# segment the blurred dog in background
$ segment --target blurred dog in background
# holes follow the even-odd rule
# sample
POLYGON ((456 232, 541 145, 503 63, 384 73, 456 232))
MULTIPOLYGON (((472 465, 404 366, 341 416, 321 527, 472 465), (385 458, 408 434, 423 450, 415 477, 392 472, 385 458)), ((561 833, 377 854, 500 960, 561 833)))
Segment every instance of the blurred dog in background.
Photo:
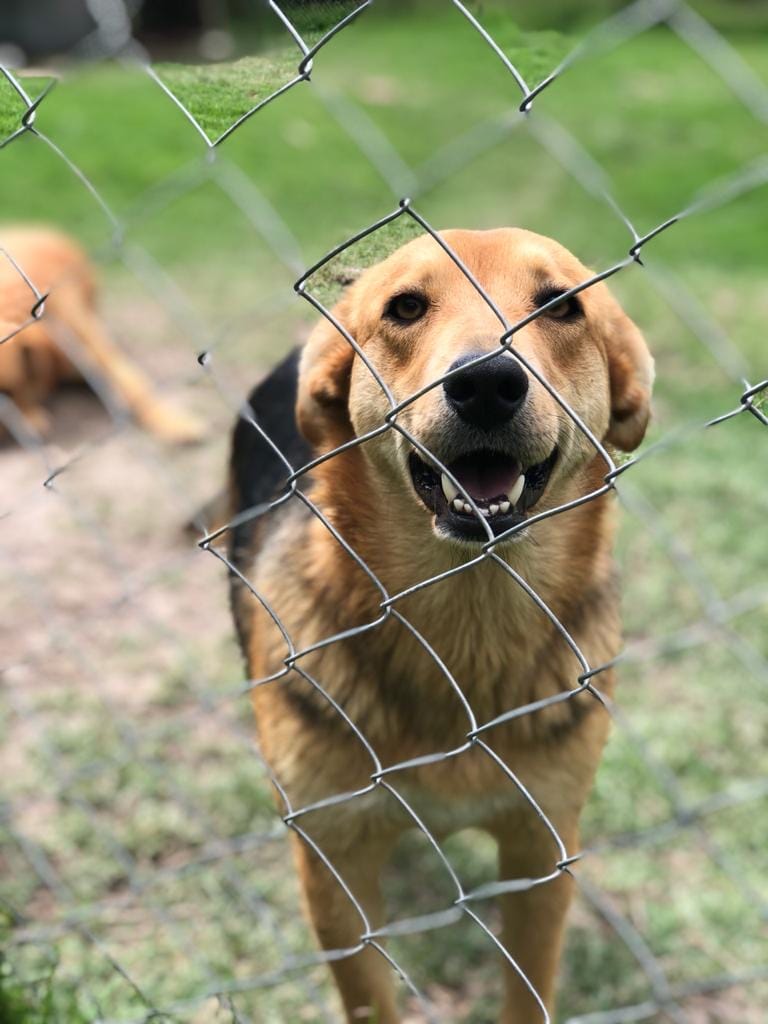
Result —
POLYGON ((203 435, 203 423, 156 395, 146 375, 120 350, 110 336, 95 307, 95 274, 84 252, 74 240, 53 229, 41 227, 0 228, 0 392, 12 398, 30 432, 44 438, 50 430, 50 419, 44 403, 62 383, 98 378, 104 382, 117 400, 143 428, 165 442, 182 444, 199 441, 203 435), (42 307, 34 289, 45 299, 42 307), (38 318, 32 310, 45 310, 38 318))

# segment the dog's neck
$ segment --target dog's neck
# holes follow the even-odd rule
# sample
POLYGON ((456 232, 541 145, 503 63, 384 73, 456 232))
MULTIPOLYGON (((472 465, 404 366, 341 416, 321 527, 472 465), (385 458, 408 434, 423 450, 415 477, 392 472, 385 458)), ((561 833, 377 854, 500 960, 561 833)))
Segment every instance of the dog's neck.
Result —
MULTIPOLYGON (((615 656, 618 616, 611 556, 611 509, 608 495, 537 523, 522 542, 503 545, 496 560, 433 536, 427 511, 397 494, 379 494, 360 461, 350 459, 327 474, 318 473, 312 496, 331 524, 369 571, 362 569, 340 543, 329 543, 327 526, 316 518, 311 521, 303 558, 313 579, 322 582, 323 600, 310 610, 323 621, 314 625, 321 636, 349 636, 349 643, 324 648, 337 653, 327 665, 317 662, 317 672, 372 742, 382 743, 392 733, 413 738, 412 755, 458 743, 466 733, 467 718, 459 698, 451 699, 451 688, 456 685, 469 702, 478 722, 489 722, 511 708, 522 708, 574 688, 586 667, 603 667, 615 656), (371 709, 383 707, 394 717, 382 734, 377 733, 382 717, 371 709)), ((570 701, 518 719, 508 732, 515 742, 537 741, 568 726, 574 706, 570 701)), ((599 489, 604 467, 597 460, 574 477, 567 493, 556 494, 564 502, 599 489)))

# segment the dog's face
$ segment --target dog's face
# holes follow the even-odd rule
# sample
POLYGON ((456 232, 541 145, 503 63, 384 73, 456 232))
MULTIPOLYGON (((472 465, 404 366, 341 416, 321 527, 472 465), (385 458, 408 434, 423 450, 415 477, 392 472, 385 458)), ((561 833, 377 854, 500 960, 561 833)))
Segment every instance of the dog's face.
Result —
MULTIPOLYGON (((482 542, 511 528, 542 509, 556 505, 563 482, 596 453, 594 445, 538 377, 542 377, 600 441, 629 452, 641 442, 648 420, 653 364, 641 334, 601 283, 553 306, 513 335, 513 345, 529 368, 498 346, 504 328, 487 302, 437 242, 427 235, 406 245, 382 263, 366 271, 336 306, 334 316, 355 340, 398 404, 428 389, 398 412, 396 421, 413 440, 391 428, 363 446, 390 497, 419 503, 439 537, 467 542, 482 542), (483 520, 465 499, 470 496, 483 520)), ((441 234, 511 325, 592 275, 571 253, 550 239, 517 228, 488 231, 451 230, 441 234)), ((391 407, 381 386, 344 337, 326 320, 315 329, 302 355, 297 412, 300 427, 311 443, 326 450, 381 427, 391 407)))

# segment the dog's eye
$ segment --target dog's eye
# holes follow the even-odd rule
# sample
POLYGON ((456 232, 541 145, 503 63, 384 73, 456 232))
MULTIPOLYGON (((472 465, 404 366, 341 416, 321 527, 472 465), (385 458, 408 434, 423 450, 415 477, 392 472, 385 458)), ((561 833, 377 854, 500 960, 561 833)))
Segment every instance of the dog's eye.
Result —
POLYGON ((405 323, 411 323, 421 318, 426 312, 428 303, 424 297, 416 293, 403 293, 392 298, 385 309, 385 316, 398 322, 405 323))
MULTIPOLYGON (((552 319, 561 320, 574 319, 583 315, 583 307, 576 296, 570 296, 557 303, 542 313, 542 316, 552 319)), ((536 295, 534 301, 537 309, 556 298, 562 293, 563 289, 546 289, 536 295)))

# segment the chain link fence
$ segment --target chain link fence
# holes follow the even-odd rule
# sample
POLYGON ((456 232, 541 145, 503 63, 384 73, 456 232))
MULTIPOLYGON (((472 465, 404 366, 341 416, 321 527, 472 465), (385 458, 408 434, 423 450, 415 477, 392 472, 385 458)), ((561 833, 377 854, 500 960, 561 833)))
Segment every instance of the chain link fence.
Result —
MULTIPOLYGON (((601 696, 600 673, 538 593, 499 556, 491 529, 481 553, 453 571, 453 586, 481 559, 510 575, 552 623, 581 666, 572 691, 479 721, 448 665, 437 665, 467 714, 466 744, 430 759, 460 758, 470 747, 483 749, 553 835, 552 875, 497 884, 493 851, 481 836, 437 840, 396 785, 400 765, 383 767, 361 728, 311 679, 353 730, 372 762, 370 787, 324 801, 326 812, 385 787, 415 826, 388 882, 392 906, 386 926, 373 930, 360 904, 361 944, 376 948, 400 981, 406 1020, 494 1020, 498 960, 510 956, 498 937, 497 901, 502 892, 572 874, 578 892, 563 969, 560 1019, 578 1023, 762 1021, 768 988, 764 951, 768 898, 765 887, 765 634, 764 453, 768 380, 759 335, 766 283, 754 273, 732 294, 717 295, 718 273, 704 272, 706 295, 684 269, 686 247, 705 244, 689 226, 702 220, 747 239, 759 233, 768 175, 768 85, 736 46, 687 2, 640 0, 610 15, 572 41, 507 34, 505 14, 450 0, 435 13, 389 11, 379 21, 373 4, 268 4, 274 34, 268 51, 226 83, 240 106, 233 117, 222 91, 207 91, 220 66, 181 71, 151 56, 133 36, 135 11, 116 0, 89 3, 89 28, 77 47, 107 71, 101 87, 92 67, 56 84, 56 71, 3 67, 0 181, 16 181, 17 211, 82 226, 93 256, 105 268, 105 319, 163 390, 184 393, 210 424, 209 441, 196 449, 170 453, 136 430, 88 364, 81 367, 107 412, 77 393, 57 400, 51 439, 38 438, 8 397, 0 395, 0 421, 11 439, 2 456, 3 669, 3 1009, 5 1019, 120 1022, 336 1020, 339 1013, 326 962, 341 954, 317 951, 301 913, 295 881, 286 861, 288 828, 304 838, 302 806, 274 810, 273 779, 255 747, 247 692, 264 681, 241 684, 226 603, 226 528, 195 512, 222 484, 231 421, 242 412, 247 385, 305 332, 358 270, 417 234, 430 235, 498 317, 500 340, 557 401, 605 462, 604 484, 577 505, 616 490, 627 522, 622 553, 630 601, 617 707, 601 696), (638 454, 619 463, 515 346, 515 334, 544 310, 511 324, 435 228, 448 213, 469 228, 461 197, 468 184, 491 199, 478 218, 542 222, 529 177, 550 174, 564 233, 604 234, 610 257, 568 294, 642 274, 641 291, 626 293, 653 350, 655 322, 666 339, 659 356, 660 427, 638 454), (625 80, 649 107, 689 101, 691 60, 716 82, 728 115, 745 126, 720 168, 697 167, 697 187, 650 224, 629 215, 620 184, 583 137, 601 112, 621 120, 625 80), (486 742, 494 727, 585 692, 609 706, 615 732, 586 818, 584 853, 568 849, 535 796, 486 742), (442 17, 451 20, 445 59, 468 103, 441 138, 424 122, 424 154, 403 155, 398 119, 415 128, 410 91, 421 84, 427 105, 445 103, 451 80, 418 54, 441 39, 442 17), (632 64, 632 45, 662 38, 671 46, 671 93, 632 64), (578 73, 617 59, 586 110, 578 73), (125 165, 98 159, 101 132, 123 137, 125 165), (415 49, 402 83, 389 58, 401 33, 415 49), (197 217, 203 241, 197 258, 182 257, 197 217), (117 189, 134 146, 141 173, 117 189), (333 154, 327 179, 313 162, 320 144, 333 154), (735 479, 733 495, 707 490, 718 475, 735 479), (107 99, 83 116, 86 92, 102 88, 107 99), (68 182, 60 199, 45 188, 62 170, 68 182), (523 179, 514 151, 534 153, 523 179), (312 246, 308 251, 303 217, 316 218, 312 246), (129 96, 118 116, 109 99, 122 89, 129 96), (157 121, 136 114, 148 93, 157 121), (269 174, 292 183, 293 193, 273 189, 269 174), (302 209, 289 209, 284 198, 306 193, 302 209), (679 390, 664 392, 664 374, 678 376, 679 390), (180 527, 192 518, 196 539, 184 541, 180 527), (471 55, 473 74, 461 79, 463 54, 471 55)), ((284 462, 287 484, 277 501, 247 513, 258 518, 287 500, 306 503, 381 590, 381 616, 361 633, 393 617, 436 657, 399 605, 444 575, 391 595, 301 488, 307 467, 284 462)), ((0 339, 7 346, 45 314, 47 297, 0 235, 0 255, 29 291, 28 311, 0 339)), ((390 403, 386 421, 356 444, 391 429, 425 451, 397 418, 421 393, 398 403, 372 365, 365 363, 390 403)), ((645 126, 637 116, 617 163, 642 167, 645 126)), ((306 654, 286 638, 285 669, 267 685, 298 669, 306 654)), ((661 170, 670 197, 680 193, 673 168, 661 170)))

